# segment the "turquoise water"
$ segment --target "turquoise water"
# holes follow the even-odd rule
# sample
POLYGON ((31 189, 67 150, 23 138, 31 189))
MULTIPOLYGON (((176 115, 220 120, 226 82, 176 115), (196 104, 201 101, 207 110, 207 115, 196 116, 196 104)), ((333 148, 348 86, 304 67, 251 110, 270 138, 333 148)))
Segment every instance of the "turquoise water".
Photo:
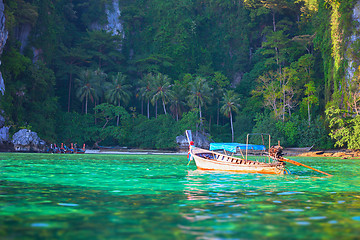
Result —
POLYGON ((360 239, 360 160, 343 160, 335 158, 291 158, 334 175, 330 178, 305 168, 287 165, 293 175, 264 175, 198 171, 193 163, 188 167, 186 156, 142 155, 61 155, 0 153, 0 239, 243 239, 360 239))

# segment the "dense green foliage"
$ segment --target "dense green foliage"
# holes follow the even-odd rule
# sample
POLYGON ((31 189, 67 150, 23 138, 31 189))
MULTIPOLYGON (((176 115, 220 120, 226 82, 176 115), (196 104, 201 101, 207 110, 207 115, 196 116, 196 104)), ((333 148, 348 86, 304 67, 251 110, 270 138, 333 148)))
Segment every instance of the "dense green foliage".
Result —
POLYGON ((121 145, 134 147, 168 149, 176 148, 175 138, 189 128, 209 133, 215 141, 233 141, 244 142, 247 132, 267 132, 286 146, 314 146, 318 148, 330 148, 333 144, 330 137, 337 141, 337 145, 352 148, 359 148, 354 142, 359 141, 358 134, 350 133, 360 128, 358 119, 359 84, 357 71, 349 78, 347 73, 348 59, 352 60, 353 67, 358 68, 360 62, 356 53, 360 45, 358 40, 348 45, 348 39, 357 30, 350 16, 356 1, 324 0, 247 0, 239 1, 217 0, 206 1, 170 0, 142 0, 120 1, 122 32, 103 30, 108 21, 106 12, 115 10, 112 0, 71 1, 63 0, 9 0, 5 2, 6 26, 9 32, 9 37, 2 56, 1 71, 5 80, 6 92, 1 98, 1 107, 12 131, 25 127, 32 129, 48 142, 72 142, 105 145, 121 145), (336 111, 331 109, 347 110, 346 118, 336 111), (342 139, 339 129, 348 132, 346 139, 342 139))

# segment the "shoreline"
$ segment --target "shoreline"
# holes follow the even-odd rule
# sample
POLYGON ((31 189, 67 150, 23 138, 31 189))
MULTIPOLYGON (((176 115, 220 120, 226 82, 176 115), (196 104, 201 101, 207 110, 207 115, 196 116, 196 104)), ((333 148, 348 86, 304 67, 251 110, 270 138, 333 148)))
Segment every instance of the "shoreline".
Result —
MULTIPOLYGON (((312 150, 308 151, 301 149, 296 149, 292 148, 286 149, 286 147, 283 151, 283 156, 294 157, 335 157, 343 159, 360 159, 360 150, 337 149, 323 150, 312 150)), ((188 154, 187 149, 171 150, 142 149, 115 148, 110 149, 86 149, 85 154, 108 154, 131 155, 175 155, 184 156, 188 154)), ((3 151, 0 150, 0 152, 7 153, 45 153, 47 152, 24 151, 8 151, 10 150, 5 151, 2 149, 3 151)), ((240 156, 240 154, 235 154, 240 156)), ((248 155, 253 155, 252 153, 248 155)))
POLYGON ((181 152, 156 150, 142 150, 138 149, 130 150, 92 150, 86 149, 85 154, 114 154, 133 155, 187 155, 187 152, 181 152))
MULTIPOLYGON (((360 150, 353 151, 345 149, 341 149, 337 150, 334 149, 321 151, 313 150, 308 151, 289 149, 283 149, 284 156, 307 157, 335 157, 343 159, 360 159, 360 150)), ((179 151, 154 150, 136 149, 112 149, 114 150, 100 149, 96 150, 92 149, 88 149, 84 152, 87 154, 112 154, 135 155, 181 155, 179 156, 187 155, 187 149, 182 149, 179 151)))

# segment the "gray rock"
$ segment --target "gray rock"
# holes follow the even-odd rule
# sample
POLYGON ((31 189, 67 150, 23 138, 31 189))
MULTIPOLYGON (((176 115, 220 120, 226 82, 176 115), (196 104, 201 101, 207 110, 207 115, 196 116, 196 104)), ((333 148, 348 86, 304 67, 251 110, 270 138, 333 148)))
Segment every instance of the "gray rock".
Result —
POLYGON ((3 50, 4 46, 5 48, 6 41, 8 37, 8 32, 5 27, 5 20, 4 5, 3 0, 0 0, 0 55, 2 54, 3 50))
MULTIPOLYGON (((203 148, 205 149, 209 149, 210 143, 210 135, 207 134, 203 135, 202 133, 198 132, 194 132, 192 136, 193 136, 194 145, 197 147, 203 148)), ((181 135, 176 137, 176 141, 179 146, 180 149, 184 149, 188 148, 189 144, 187 139, 185 135, 181 135)))
POLYGON ((0 143, 8 142, 9 140, 9 128, 11 127, 3 127, 1 128, 0 129, 0 143))
POLYGON ((111 32, 114 35, 118 35, 122 37, 123 38, 125 38, 125 34, 122 20, 121 19, 121 12, 119 6, 119 0, 113 0, 111 4, 110 3, 106 5, 106 14, 108 22, 107 24, 101 24, 97 22, 95 22, 90 25, 90 29, 95 30, 106 30, 107 32, 111 32))
POLYGON ((24 152, 44 152, 46 148, 46 143, 38 137, 37 133, 30 130, 24 129, 17 131, 13 136, 12 141, 15 151, 24 152))
POLYGON ((183 135, 179 136, 177 136, 176 139, 177 144, 178 144, 180 149, 184 149, 188 148, 189 144, 186 137, 183 135))
POLYGON ((20 43, 20 51, 22 54, 25 48, 28 44, 30 33, 32 29, 32 28, 31 24, 27 23, 22 23, 24 24, 18 24, 20 25, 16 27, 17 37, 17 39, 20 43))

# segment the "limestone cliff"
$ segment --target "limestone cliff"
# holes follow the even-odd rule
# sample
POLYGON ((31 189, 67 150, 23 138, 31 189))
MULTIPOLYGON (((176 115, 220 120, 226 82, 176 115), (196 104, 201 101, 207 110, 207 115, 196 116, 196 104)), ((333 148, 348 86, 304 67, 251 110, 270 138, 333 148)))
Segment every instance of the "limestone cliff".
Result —
MULTIPOLYGON (((2 53, 8 36, 8 32, 5 27, 5 20, 4 5, 3 0, 0 0, 0 56, 2 53)), ((1 72, 0 73, 0 90, 2 94, 4 94, 5 88, 5 86, 3 78, 1 72)), ((0 64, 1 66, 1 61, 0 64)))
POLYGON ((360 1, 358 1, 354 7, 352 17, 352 19, 355 24, 355 26, 353 30, 353 33, 350 38, 348 42, 347 51, 348 52, 347 56, 348 64, 347 75, 347 79, 351 80, 353 77, 355 72, 360 64, 357 50, 352 47, 360 42, 360 1))
MULTIPOLYGON (((2 0, 0 0, 0 57, 2 53, 8 36, 8 33, 5 27, 5 19, 4 8, 4 4, 2 0)), ((5 121, 5 119, 0 115, 1 120, 0 121, 0 143, 8 141, 9 135, 9 127, 4 127, 5 121)), ((3 77, 2 76, 1 71, 0 74, 0 90, 3 96, 5 90, 5 86, 3 77)), ((0 64, 1 66, 1 61, 0 64)))

